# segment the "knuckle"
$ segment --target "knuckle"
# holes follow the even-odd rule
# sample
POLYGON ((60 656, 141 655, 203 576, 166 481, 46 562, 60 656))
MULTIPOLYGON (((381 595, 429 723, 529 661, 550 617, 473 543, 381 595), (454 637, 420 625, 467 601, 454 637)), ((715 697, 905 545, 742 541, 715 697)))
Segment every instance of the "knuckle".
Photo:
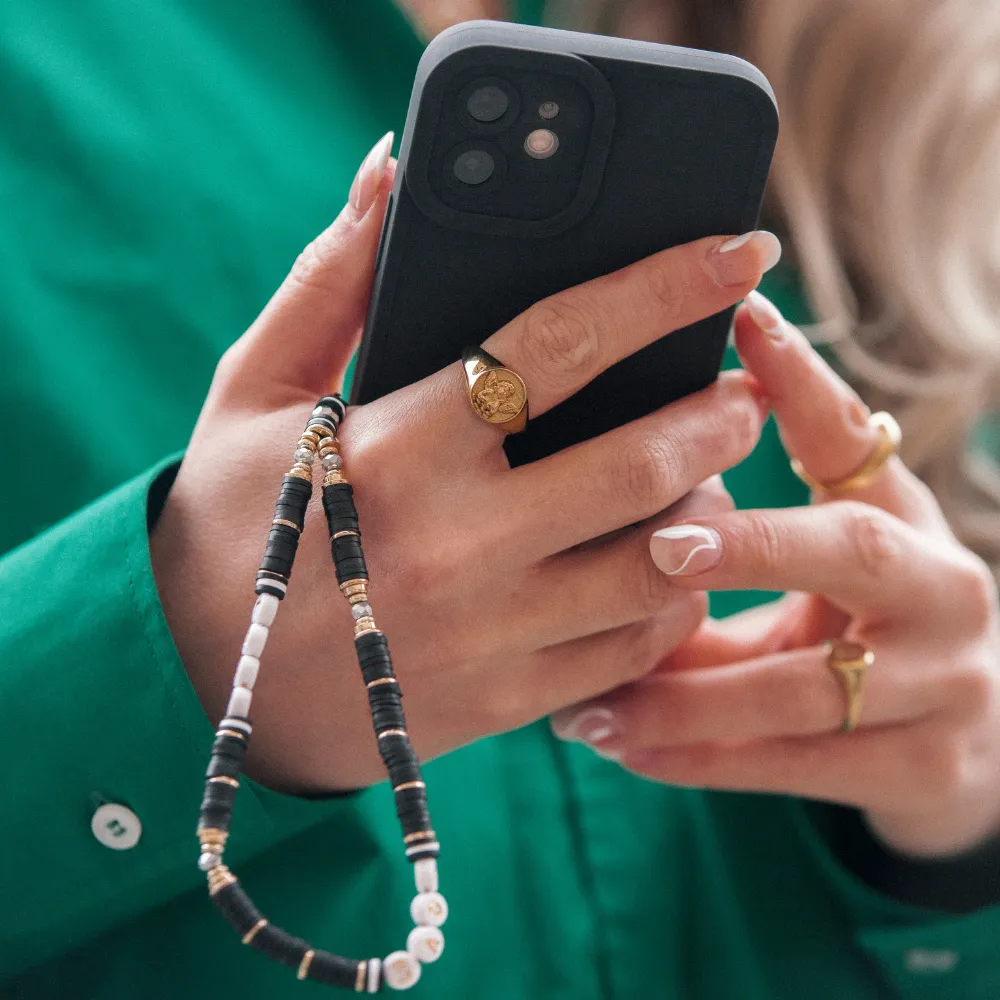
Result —
POLYGON ((982 719, 990 713, 997 698, 998 679, 995 670, 986 658, 974 657, 953 672, 950 683, 951 698, 960 715, 972 719, 982 719))
POLYGON ((997 613, 998 601, 996 581, 986 564, 976 556, 970 556, 963 559, 955 574, 956 595, 969 616, 971 622, 978 628, 983 629, 993 620, 997 613))
POLYGON ((882 579, 891 574, 897 565, 901 550, 901 542, 892 517, 877 508, 859 502, 847 501, 843 507, 843 530, 854 561, 866 575, 875 580, 882 579))
POLYGON ((678 323, 685 313, 687 303, 698 296, 698 288, 689 271, 683 268, 665 266, 664 261, 655 259, 648 262, 644 275, 649 295, 664 319, 670 323, 678 323))
POLYGON ((338 250, 342 243, 339 226, 332 226, 309 243, 298 255, 286 280, 291 286, 302 286, 330 290, 335 289, 331 266, 336 258, 338 250))
POLYGON ((746 561, 749 573, 766 572, 781 563, 782 546, 781 536, 773 520, 764 513, 749 517, 746 533, 742 540, 742 544, 745 548, 746 561))
POLYGON ((931 792, 936 797, 948 797, 965 786, 970 763, 965 743, 954 733, 942 738, 940 734, 926 743, 917 747, 915 765, 919 770, 925 790, 931 792))
POLYGON ((596 323, 584 308, 564 293, 557 302, 546 301, 533 306, 524 314, 521 329, 521 348, 538 377, 561 387, 571 380, 588 379, 597 373, 600 356, 600 345, 596 323))
POLYGON ((669 435, 645 435, 634 439, 621 448, 615 459, 615 466, 609 479, 611 489, 627 508, 648 516, 666 507, 675 497, 675 484, 682 482, 685 465, 682 450, 669 435))

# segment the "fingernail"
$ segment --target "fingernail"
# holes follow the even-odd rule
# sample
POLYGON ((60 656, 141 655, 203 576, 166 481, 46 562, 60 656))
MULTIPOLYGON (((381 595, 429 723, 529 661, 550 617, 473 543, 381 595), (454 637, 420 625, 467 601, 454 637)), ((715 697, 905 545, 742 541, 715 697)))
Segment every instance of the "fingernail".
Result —
POLYGON ((558 738, 567 741, 575 741, 593 744, 607 739, 616 734, 615 717, 608 708, 590 708, 577 712, 558 712, 552 719, 552 730, 558 738))
POLYGON ((785 328, 785 321, 780 311, 770 300, 755 290, 748 293, 745 299, 750 315, 756 325, 773 340, 779 341, 784 338, 785 328))
POLYGON ((353 181, 349 196, 349 203, 356 213, 364 215, 374 202, 388 162, 394 139, 394 133, 390 131, 378 141, 363 161, 353 181))
POLYGON ((776 265, 781 256, 781 243, 775 235, 767 231, 752 231, 724 242, 710 253, 706 259, 706 266, 720 284, 727 286, 737 285, 753 280, 776 265))
POLYGON ((656 566, 667 575, 689 576, 704 572, 718 565, 722 557, 721 538, 715 530, 704 526, 687 524, 668 527, 654 532, 650 540, 650 552, 656 566))

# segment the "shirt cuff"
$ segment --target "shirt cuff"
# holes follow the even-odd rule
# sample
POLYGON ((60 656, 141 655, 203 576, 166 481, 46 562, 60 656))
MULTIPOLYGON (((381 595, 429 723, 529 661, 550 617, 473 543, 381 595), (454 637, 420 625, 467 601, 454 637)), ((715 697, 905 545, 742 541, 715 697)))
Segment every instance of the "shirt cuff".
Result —
MULTIPOLYGON (((73 946, 122 921, 202 883, 195 832, 203 782, 215 728, 206 715, 175 648, 158 596, 150 562, 148 530, 162 508, 180 460, 176 455, 44 533, 0 561, 0 703, 9 707, 0 735, 1 759, 23 762, 8 774, 6 822, 0 824, 0 849, 19 864, 0 867, 0 897, 17 901, 18 920, 0 931, 0 950, 21 968, 73 946), (112 849, 90 826, 97 808, 108 803, 126 807, 126 825, 142 824, 138 843, 124 850, 112 849), (31 893, 25 893, 24 871, 30 872, 31 893)), ((244 779, 234 805, 233 830, 225 856, 234 866, 340 810, 350 810, 359 797, 314 801, 283 795, 244 779)))
POLYGON ((800 799, 787 799, 793 826, 797 828, 836 898, 840 900, 857 948, 867 955, 895 996, 925 1000, 994 1000, 1000 993, 1000 906, 991 903, 964 913, 949 912, 946 898, 931 900, 925 888, 914 889, 908 874, 903 876, 908 885, 901 899, 887 891, 892 885, 883 874, 876 875, 872 885, 853 864, 860 842, 855 838, 856 830, 847 832, 852 847, 846 848, 843 809, 800 799))

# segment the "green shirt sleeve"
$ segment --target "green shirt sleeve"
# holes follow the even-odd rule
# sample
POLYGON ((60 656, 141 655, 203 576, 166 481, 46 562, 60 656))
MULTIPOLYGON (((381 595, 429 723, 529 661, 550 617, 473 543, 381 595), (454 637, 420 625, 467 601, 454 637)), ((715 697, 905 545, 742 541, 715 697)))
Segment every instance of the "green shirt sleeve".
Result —
MULTIPOLYGON (((75 946, 203 882, 195 863, 198 851, 194 834, 204 772, 214 731, 177 655, 158 598, 149 558, 148 523, 154 520, 177 467, 175 458, 139 476, 0 560, 0 754, 6 765, 6 800, 0 823, 0 854, 17 862, 0 865, 0 896, 9 907, 0 934, 0 978, 75 946), (95 811, 104 803, 122 804, 138 819, 142 833, 134 847, 122 850, 106 847, 90 828, 95 811)), ((279 795, 244 779, 236 802, 228 858, 236 864, 339 809, 352 809, 357 798, 313 802, 279 795)))

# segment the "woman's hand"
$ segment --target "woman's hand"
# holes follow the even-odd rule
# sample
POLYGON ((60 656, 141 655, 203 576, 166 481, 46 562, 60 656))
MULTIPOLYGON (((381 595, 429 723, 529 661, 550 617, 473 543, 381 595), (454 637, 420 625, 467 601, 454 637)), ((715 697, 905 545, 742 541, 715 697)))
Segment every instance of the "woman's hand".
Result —
MULTIPOLYGON (((738 372, 693 397, 539 462, 511 470, 503 455, 501 432, 477 418, 468 403, 460 361, 422 381, 348 413, 341 434, 346 476, 353 482, 371 575, 370 598, 388 638, 401 683, 413 742, 425 759, 640 678, 701 622, 705 596, 678 587, 654 567, 647 546, 648 531, 666 522, 666 509, 751 451, 766 413, 752 380, 738 372)), ((339 384, 357 342, 369 294, 376 246, 393 175, 389 137, 366 159, 343 213, 303 254, 258 321, 223 357, 183 464, 152 537, 153 568, 174 639, 207 713, 215 719, 223 714, 277 490, 306 417, 318 396, 339 384)), ((353 649, 351 619, 337 590, 322 514, 314 507, 301 544, 285 607, 275 623, 255 691, 250 773, 277 787, 301 791, 359 787, 383 775, 353 649)), ((487 339, 483 346, 524 377, 533 415, 547 411, 617 361, 667 332, 724 309, 748 293, 778 254, 776 238, 763 233, 723 250, 724 236, 667 250, 624 270, 545 300, 487 339)), ((709 486, 693 494, 687 509, 706 513, 728 505, 724 495, 709 486)))
MULTIPOLYGON (((655 673, 611 695, 559 715, 554 722, 560 735, 583 739, 638 773, 673 784, 782 793, 849 804, 863 809, 873 830, 895 850, 917 856, 940 856, 968 850, 1000 831, 1000 637, 996 589, 986 565, 956 541, 929 490, 893 457, 870 487, 845 498, 803 508, 733 512, 678 521, 651 538, 652 557, 675 585, 703 590, 766 589, 794 592, 772 605, 719 622, 708 622, 655 673), (840 681, 827 667, 823 641, 844 636, 874 649, 859 730, 841 733, 846 697, 840 681)), ((876 440, 861 402, 763 296, 752 295, 736 316, 736 338, 741 357, 770 399, 787 449, 819 481, 835 481, 852 473, 871 455, 876 440)))

